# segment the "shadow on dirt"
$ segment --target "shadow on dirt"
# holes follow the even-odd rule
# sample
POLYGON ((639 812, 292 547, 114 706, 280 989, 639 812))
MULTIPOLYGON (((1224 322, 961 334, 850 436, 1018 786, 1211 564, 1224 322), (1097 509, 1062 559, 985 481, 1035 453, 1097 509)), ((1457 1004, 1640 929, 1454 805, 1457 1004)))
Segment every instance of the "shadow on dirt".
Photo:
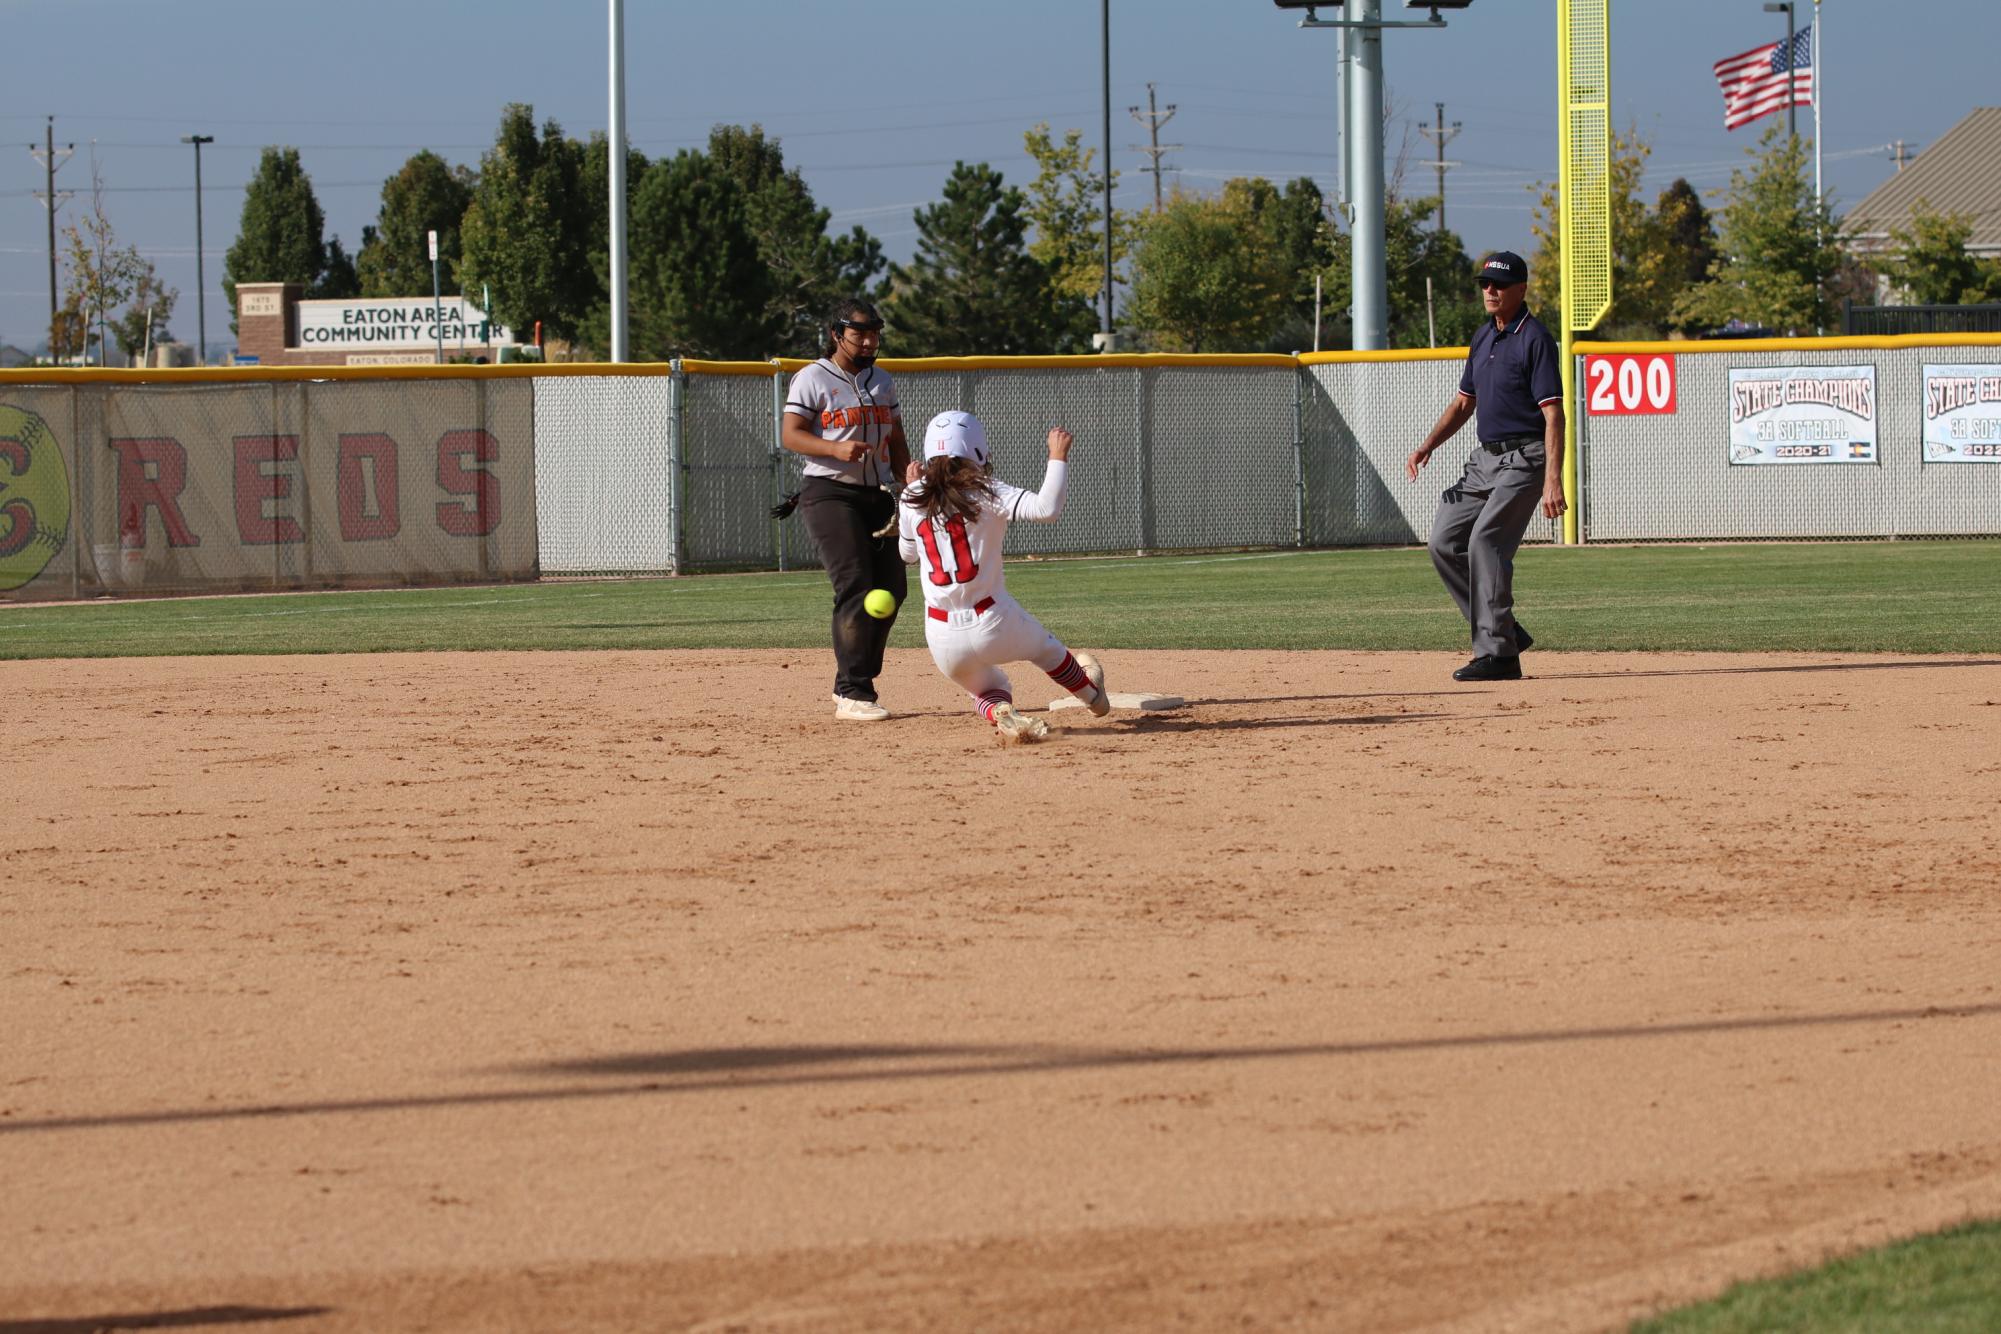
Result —
MULTIPOLYGON (((31 1133, 480 1106, 496 1106, 727 1090, 742 1094, 762 1088, 854 1085, 925 1079, 1054 1074, 1076 1071, 1307 1059, 1601 1041, 1631 1041, 1703 1035, 1950 1020, 2001 1015, 2000 1003, 1701 1020, 1664 1024, 1469 1034, 1348 1042, 1209 1048, 1085 1048, 1030 1045, 856 1045, 715 1048, 620 1054, 517 1066, 475 1073, 622 1079, 641 1077, 642 1082, 485 1090, 372 1098, 194 1108, 0 1121, 0 1138, 31 1133)), ((22 1329, 0 1324, 0 1334, 22 1334, 22 1329)))
POLYGON ((156 1312, 107 1314, 75 1317, 0 1319, 0 1334, 97 1334, 102 1331, 203 1328, 222 1325, 270 1322, 313 1317, 332 1313, 332 1307, 297 1307, 275 1308, 243 1306, 217 1306, 156 1312))
POLYGON ((1740 675, 1898 670, 1924 670, 1972 667, 2001 667, 2001 658, 1937 660, 1746 666, 1566 673, 1541 671, 1527 671, 1528 679, 1552 680, 1578 680, 1717 675, 1740 675))

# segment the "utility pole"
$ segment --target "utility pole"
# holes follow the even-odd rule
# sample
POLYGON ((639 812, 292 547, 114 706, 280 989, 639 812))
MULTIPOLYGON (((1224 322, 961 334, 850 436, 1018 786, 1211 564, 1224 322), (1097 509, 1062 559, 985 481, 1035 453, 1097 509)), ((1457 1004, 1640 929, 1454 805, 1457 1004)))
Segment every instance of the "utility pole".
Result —
POLYGON ((1155 85, 1151 81, 1147 85, 1149 99, 1147 111, 1143 114, 1137 106, 1130 107, 1129 111, 1134 119, 1149 127, 1151 147, 1137 149, 1149 155, 1155 190, 1155 209, 1158 214, 1163 208, 1162 174, 1161 159, 1162 153, 1179 149, 1180 145, 1161 145, 1158 138, 1160 126, 1172 118, 1177 108, 1175 104, 1169 104, 1164 112, 1156 111, 1155 85))
POLYGON ((56 210, 74 194, 68 191, 56 192, 54 185, 54 174, 57 168, 73 154, 74 143, 66 145, 58 158, 53 139, 53 115, 47 117, 44 148, 38 150, 31 144, 28 151, 45 166, 46 191, 36 193, 36 197, 44 203, 47 211, 47 224, 49 271, 49 347, 51 363, 55 361, 56 329, 59 308, 57 275, 56 210))
POLYGON ((1439 202, 1436 217, 1436 227, 1441 234, 1445 229, 1445 173, 1448 168, 1458 164, 1445 160, 1444 153, 1445 145, 1461 131, 1461 122, 1453 121, 1448 129, 1444 119, 1444 103, 1439 102, 1435 104, 1437 120, 1435 129, 1421 125, 1417 126, 1422 135, 1437 145, 1436 173, 1439 202))
POLYGON ((1898 172, 1902 171, 1909 156, 1908 149, 1914 149, 1916 145, 1908 145, 1905 140, 1900 139, 1893 142, 1891 146, 1892 154, 1898 172))
POLYGON ((182 142, 193 144, 195 157, 197 291, 198 307, 198 333, 197 366, 206 366, 205 303, 205 273, 203 249, 201 161, 201 145, 214 142, 213 136, 195 134, 182 137, 182 142))

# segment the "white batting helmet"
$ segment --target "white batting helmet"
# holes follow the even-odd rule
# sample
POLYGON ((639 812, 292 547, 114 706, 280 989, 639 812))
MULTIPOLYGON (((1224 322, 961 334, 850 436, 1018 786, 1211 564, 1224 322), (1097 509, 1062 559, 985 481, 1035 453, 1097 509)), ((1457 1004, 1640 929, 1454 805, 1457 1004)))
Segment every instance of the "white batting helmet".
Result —
POLYGON ((947 456, 969 460, 979 466, 985 466, 990 458, 983 426, 978 418, 965 411, 950 410, 936 415, 928 424, 925 433, 923 453, 926 459, 947 456))

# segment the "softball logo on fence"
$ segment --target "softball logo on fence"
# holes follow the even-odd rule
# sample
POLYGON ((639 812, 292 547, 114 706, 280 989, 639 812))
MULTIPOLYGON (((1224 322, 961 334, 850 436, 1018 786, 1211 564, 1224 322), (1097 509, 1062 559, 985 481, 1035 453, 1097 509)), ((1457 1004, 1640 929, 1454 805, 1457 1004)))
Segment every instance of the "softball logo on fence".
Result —
POLYGON ((2001 463, 2001 364, 1959 365, 1923 365, 1923 422, 1924 462, 2001 463))
POLYGON ((1729 370, 1730 436, 1729 462, 1734 465, 1800 464, 1805 463, 1875 464, 1878 458, 1875 366, 1802 366, 1729 370))
POLYGON ((66 466, 53 435, 38 415, 10 405, 0 404, 0 592, 20 588, 38 577, 66 543, 70 519, 70 492, 66 466))

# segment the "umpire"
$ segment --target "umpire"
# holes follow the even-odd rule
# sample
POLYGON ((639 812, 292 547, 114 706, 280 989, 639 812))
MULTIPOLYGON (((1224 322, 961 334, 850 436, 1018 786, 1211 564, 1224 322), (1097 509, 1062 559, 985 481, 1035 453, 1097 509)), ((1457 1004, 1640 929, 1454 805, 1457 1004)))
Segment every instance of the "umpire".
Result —
POLYGON ((1520 653, 1534 641, 1513 615, 1513 558, 1540 500, 1542 515, 1553 519, 1565 512, 1562 471, 1565 426, 1558 345, 1545 327, 1524 308, 1528 268, 1522 257, 1504 250, 1484 258, 1477 279, 1486 312, 1492 317, 1473 338, 1457 394, 1422 443, 1407 459, 1407 476, 1414 482, 1432 454, 1477 413, 1478 449, 1471 453, 1460 480, 1444 492, 1428 545, 1433 563, 1471 629, 1474 658, 1452 674, 1459 681, 1520 680, 1520 653))

